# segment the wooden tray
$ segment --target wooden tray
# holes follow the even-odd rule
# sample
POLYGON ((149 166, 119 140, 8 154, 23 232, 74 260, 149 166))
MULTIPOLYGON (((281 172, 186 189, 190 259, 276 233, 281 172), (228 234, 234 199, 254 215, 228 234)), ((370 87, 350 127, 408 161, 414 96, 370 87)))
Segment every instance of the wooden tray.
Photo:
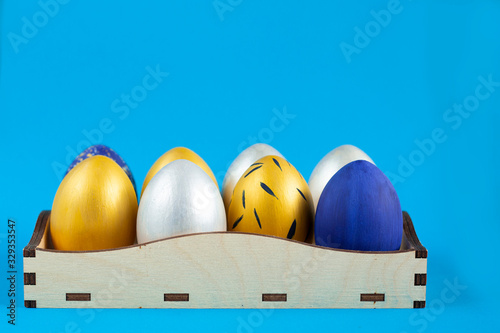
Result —
POLYGON ((51 250, 50 229, 50 211, 41 211, 32 238, 24 250, 24 284, 25 306, 31 308, 293 308, 425 308, 427 260, 427 251, 419 241, 408 213, 404 212, 404 232, 401 250, 388 252, 368 252, 331 249, 276 237, 236 232, 217 232, 186 235, 111 250, 76 252, 51 250))

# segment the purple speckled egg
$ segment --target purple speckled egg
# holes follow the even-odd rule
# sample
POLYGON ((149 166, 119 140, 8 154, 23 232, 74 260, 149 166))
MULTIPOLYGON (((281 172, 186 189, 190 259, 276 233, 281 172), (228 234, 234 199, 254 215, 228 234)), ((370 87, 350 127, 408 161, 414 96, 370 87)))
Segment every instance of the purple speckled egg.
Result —
POLYGON ((123 170, 127 175, 130 180, 131 181, 135 191, 137 194, 135 181, 131 172, 128 166, 125 162, 115 151, 108 147, 104 145, 93 145, 85 150, 77 156, 73 162, 70 165, 67 170, 65 175, 77 165, 88 158, 96 155, 100 155, 105 156, 110 158, 118 164, 123 170))

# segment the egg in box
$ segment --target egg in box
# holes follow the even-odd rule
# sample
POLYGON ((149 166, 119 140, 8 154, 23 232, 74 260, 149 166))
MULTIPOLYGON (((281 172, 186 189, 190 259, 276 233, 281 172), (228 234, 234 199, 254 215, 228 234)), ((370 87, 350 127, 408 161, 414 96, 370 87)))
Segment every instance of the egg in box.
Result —
POLYGON ((364 251, 395 251, 400 249, 403 232, 403 216, 398 196, 389 179, 373 164, 364 160, 358 160, 347 164, 334 174, 325 187, 319 199, 316 211, 315 222, 315 240, 317 245, 335 248, 364 251))
POLYGON ((326 185, 333 175, 339 171, 345 165, 356 160, 364 160, 369 162, 375 164, 369 156, 360 149, 352 145, 343 145, 334 149, 324 156, 316 166, 310 176, 308 184, 314 201, 315 208, 317 207, 318 201, 326 185))
POLYGON ((190 161, 183 159, 179 159, 169 163, 160 169, 152 178, 143 192, 139 206, 137 222, 137 238, 139 243, 143 243, 179 235, 203 232, 226 231, 226 216, 221 195, 214 181, 201 167, 190 161))
POLYGON ((130 245, 134 243, 136 235, 137 197, 132 182, 123 169, 113 159, 100 155, 95 155, 85 159, 74 166, 63 179, 56 193, 52 207, 50 222, 50 233, 54 248, 59 250, 80 251, 108 249, 130 245))
POLYGON ((275 148, 263 143, 257 143, 243 150, 230 165, 225 175, 222 186, 222 194, 225 206, 227 210, 236 184, 243 174, 254 162, 263 157, 271 155, 283 157, 275 148))
POLYGON ((218 189, 217 181, 212 171, 205 161, 201 157, 191 150, 187 148, 183 147, 177 147, 168 151, 155 161, 155 162, 151 167, 146 176, 142 186, 141 197, 149 183, 156 174, 165 166, 171 162, 180 159, 188 160, 197 165, 205 172, 209 175, 212 180, 217 188, 218 189))
POLYGON ((203 232, 226 231, 226 216, 223 203, 215 177, 210 168, 202 158, 190 149, 182 147, 177 147, 168 151, 159 158, 149 170, 143 185, 137 220, 137 238, 139 243, 143 243, 179 235, 203 232))
POLYGON ((68 174, 76 165, 90 157, 98 155, 106 156, 110 158, 118 164, 123 170, 127 175, 132 183, 132 184, 136 192, 136 186, 135 181, 130 169, 121 156, 117 154, 114 150, 104 145, 93 145, 86 149, 77 156, 67 169, 66 174, 68 174))
POLYGON ((64 250, 93 250, 114 248, 133 244, 137 235, 139 243, 185 234, 228 230, 262 234, 309 242, 314 237, 318 245, 350 249, 383 251, 399 248, 402 232, 401 209, 394 188, 366 154, 354 146, 342 146, 329 153, 316 167, 311 176, 310 184, 320 196, 314 225, 315 199, 302 175, 280 155, 266 155, 276 150, 270 146, 259 144, 250 147, 239 155, 229 169, 224 180, 223 194, 232 193, 225 207, 213 173, 203 159, 191 150, 180 147, 169 150, 156 161, 149 171, 143 184, 141 205, 138 206, 130 170, 121 157, 107 147, 100 145, 91 147, 80 154, 71 165, 55 196, 52 210, 50 231, 55 249, 64 250), (326 185, 321 185, 330 174, 333 174, 326 185), (239 169, 249 164, 244 173, 239 169), (240 174, 239 180, 235 183, 233 178, 240 174), (259 155, 264 156, 250 164, 259 155))
POLYGON ((227 212, 227 227, 229 231, 234 231, 255 233, 302 241, 306 241, 311 232, 314 217, 313 210, 313 201, 307 183, 299 172, 284 158, 270 155, 262 158, 253 163, 243 174, 236 185, 227 212))

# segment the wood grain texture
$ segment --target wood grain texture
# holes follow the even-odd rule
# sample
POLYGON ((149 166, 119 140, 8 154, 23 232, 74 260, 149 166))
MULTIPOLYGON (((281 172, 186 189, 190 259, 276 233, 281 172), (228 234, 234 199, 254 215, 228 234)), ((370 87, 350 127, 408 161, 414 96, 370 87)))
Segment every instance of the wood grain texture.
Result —
MULTIPOLYGON (((24 286, 26 300, 36 300, 36 306, 43 308, 71 308, 82 307, 105 308, 376 308, 409 308, 425 306, 426 287, 422 285, 415 286, 415 275, 427 273, 427 259, 417 258, 415 252, 423 249, 411 225, 406 227, 401 250, 388 252, 365 252, 331 249, 270 236, 232 232, 202 233, 176 237, 112 250, 81 252, 58 251, 36 247, 36 257, 24 257, 24 268, 27 273, 36 272, 36 285, 24 286), (91 299, 84 302, 66 302, 66 294, 82 293, 91 294, 91 299), (384 301, 360 301, 360 293, 371 294, 384 294, 384 301), (189 295, 189 301, 166 301, 165 293, 189 295), (286 294, 286 301, 263 301, 263 294, 286 294)), ((39 243, 50 244, 40 227, 35 227, 35 233, 41 234, 39 243)), ((405 218, 405 224, 412 223, 411 219, 405 218)))

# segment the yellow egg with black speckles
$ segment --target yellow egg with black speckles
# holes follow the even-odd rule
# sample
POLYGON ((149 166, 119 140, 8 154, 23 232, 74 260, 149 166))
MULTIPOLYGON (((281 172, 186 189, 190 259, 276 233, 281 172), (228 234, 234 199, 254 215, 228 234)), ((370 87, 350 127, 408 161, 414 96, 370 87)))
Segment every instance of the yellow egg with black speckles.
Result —
POLYGON ((155 162, 148 172, 142 186, 141 197, 148 184, 156 173, 158 173, 164 166, 173 161, 180 159, 184 159, 192 162, 200 167, 204 171, 208 174, 218 188, 217 181, 212 171, 205 161, 197 154, 191 150, 187 148, 183 147, 177 147, 168 151, 159 158, 155 162))
POLYGON ((118 164, 108 157, 97 155, 89 158, 79 163, 65 176, 58 189, 53 202, 50 220, 50 235, 55 249, 61 250, 78 251, 101 250, 132 245, 136 237, 136 222, 138 206, 135 190, 128 176, 118 164))
POLYGON ((247 169, 236 184, 228 209, 227 216, 228 230, 269 235, 301 241, 310 240, 313 225, 314 213, 314 208, 311 194, 307 183, 300 173, 285 159, 277 156, 267 156, 258 160, 247 169))

